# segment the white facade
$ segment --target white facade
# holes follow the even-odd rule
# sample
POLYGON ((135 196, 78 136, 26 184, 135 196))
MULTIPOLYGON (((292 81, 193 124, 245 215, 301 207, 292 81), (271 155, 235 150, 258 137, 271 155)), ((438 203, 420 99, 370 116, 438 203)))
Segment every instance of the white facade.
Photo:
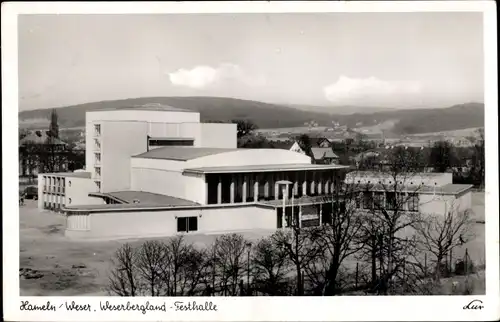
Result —
POLYGON ((148 148, 148 137, 183 138, 194 139, 194 147, 207 147, 236 148, 236 124, 208 124, 200 123, 200 113, 189 112, 128 109, 126 110, 95 111, 86 113, 86 168, 90 173, 98 192, 107 192, 131 189, 130 158, 134 155, 146 152, 148 148))

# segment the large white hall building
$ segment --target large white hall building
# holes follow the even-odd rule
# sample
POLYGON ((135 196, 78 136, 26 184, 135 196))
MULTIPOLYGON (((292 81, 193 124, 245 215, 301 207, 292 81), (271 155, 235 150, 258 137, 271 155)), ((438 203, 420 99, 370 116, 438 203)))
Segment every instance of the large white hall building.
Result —
MULTIPOLYGON (((335 164, 312 164, 310 157, 298 152, 281 149, 237 149, 236 124, 201 123, 199 113, 156 104, 150 104, 118 109, 86 112, 86 168, 84 172, 39 174, 39 208, 62 211, 67 217, 66 236, 78 238, 125 238, 170 236, 181 233, 218 233, 260 229, 269 230, 290 226, 292 215, 302 226, 319 225, 329 221, 332 215, 332 203, 324 196, 331 196, 335 183, 344 178, 349 167, 335 164), (283 217, 283 200, 287 209, 283 217)), ((447 191, 461 198, 470 190, 466 186, 458 189, 448 186, 447 191)))

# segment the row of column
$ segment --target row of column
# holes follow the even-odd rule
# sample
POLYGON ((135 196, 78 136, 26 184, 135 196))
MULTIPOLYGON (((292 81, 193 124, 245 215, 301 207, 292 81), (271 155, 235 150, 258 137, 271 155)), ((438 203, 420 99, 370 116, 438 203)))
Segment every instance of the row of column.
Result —
MULTIPOLYGON (((288 180, 292 182, 292 184, 285 187, 285 194, 289 195, 290 186, 292 186, 293 194, 298 197, 302 196, 307 196, 309 191, 310 195, 320 194, 328 194, 334 192, 334 181, 333 176, 326 178, 323 176, 316 177, 314 171, 308 174, 313 174, 311 182, 309 181, 306 174, 302 182, 299 182, 296 172, 292 179, 284 172, 280 172, 277 176, 273 173, 264 184, 264 196, 260 197, 268 198, 270 195, 270 186, 274 185, 274 198, 278 201, 280 193, 280 186, 275 182, 281 180, 288 180), (299 195, 299 185, 302 185, 301 194, 299 195)), ((230 197, 230 203, 235 203, 235 195, 237 179, 242 177, 243 181, 241 184, 242 194, 242 202, 247 202, 248 193, 250 189, 253 190, 253 200, 257 201, 259 197, 259 189, 262 176, 260 173, 256 176, 246 174, 242 175, 238 174, 231 174, 230 187, 229 185, 230 197)), ((222 180, 220 175, 217 184, 217 203, 222 204, 222 180)), ((207 182, 206 192, 208 201, 208 179, 207 182)))
POLYGON ((52 176, 43 176, 43 190, 41 194, 41 201, 43 208, 50 209, 60 209, 65 203, 65 178, 52 176))

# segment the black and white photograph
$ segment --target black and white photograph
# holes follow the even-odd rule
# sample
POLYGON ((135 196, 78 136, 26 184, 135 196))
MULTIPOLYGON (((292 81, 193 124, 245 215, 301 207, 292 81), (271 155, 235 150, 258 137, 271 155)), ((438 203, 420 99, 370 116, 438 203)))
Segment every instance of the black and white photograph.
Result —
POLYGON ((14 106, 5 106, 17 119, 8 120, 18 133, 17 164, 3 165, 3 172, 18 173, 18 188, 10 180, 7 190, 18 190, 18 214, 2 213, 17 218, 18 234, 8 242, 19 244, 19 298, 68 297, 108 298, 100 310, 116 310, 122 298, 183 298, 171 306, 173 310, 214 310, 227 297, 279 299, 349 296, 359 299, 377 296, 467 296, 456 309, 472 314, 486 306, 498 313, 498 303, 480 299, 498 289, 498 257, 487 256, 488 241, 498 240, 498 231, 486 232, 498 223, 498 197, 498 158, 497 135, 497 100, 486 100, 487 77, 484 12, 478 11, 252 12, 230 11, 219 13, 41 13, 16 15, 16 69, 14 106), (496 205, 485 201, 496 197, 496 205), (487 279, 487 267, 493 270, 487 279))

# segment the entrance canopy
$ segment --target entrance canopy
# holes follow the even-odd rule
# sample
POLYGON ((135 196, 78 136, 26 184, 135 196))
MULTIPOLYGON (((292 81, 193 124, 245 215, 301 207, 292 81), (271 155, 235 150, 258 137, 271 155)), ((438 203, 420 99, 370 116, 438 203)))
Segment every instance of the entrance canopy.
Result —
POLYGON ((303 171, 326 170, 346 169, 350 168, 349 166, 330 164, 272 164, 270 165, 253 165, 231 166, 208 167, 190 168, 184 169, 184 173, 207 174, 239 173, 265 172, 288 171, 303 171))

